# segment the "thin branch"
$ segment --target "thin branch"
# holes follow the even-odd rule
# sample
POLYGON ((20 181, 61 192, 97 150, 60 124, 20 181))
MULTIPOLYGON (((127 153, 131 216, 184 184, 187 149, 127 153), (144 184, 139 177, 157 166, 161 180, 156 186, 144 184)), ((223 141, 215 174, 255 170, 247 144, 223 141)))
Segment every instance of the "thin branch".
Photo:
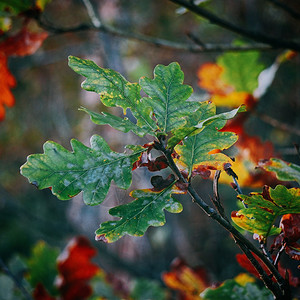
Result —
POLYGON ((294 18, 298 20, 300 19, 300 14, 290 7, 284 3, 281 2, 277 0, 266 0, 272 3, 274 5, 285 11, 289 14, 294 18))
POLYGON ((215 173, 213 183, 213 196, 212 200, 217 210, 222 217, 228 221, 227 217, 226 217, 224 209, 220 201, 220 199, 218 189, 218 182, 220 177, 221 171, 219 170, 218 169, 215 173))
POLYGON ((188 185, 188 191, 191 196, 196 204, 210 217, 219 223, 219 224, 233 235, 237 243, 249 259, 250 261, 253 260, 251 252, 257 255, 276 278, 278 285, 273 282, 262 268, 257 261, 253 265, 259 273, 264 283, 273 293, 277 299, 286 299, 285 294, 287 289, 286 284, 284 280, 272 263, 248 240, 238 231, 225 219, 215 211, 212 207, 208 206, 191 185, 187 181, 183 176, 174 161, 171 154, 170 150, 165 148, 162 143, 155 142, 155 148, 161 151, 165 156, 172 171, 176 174, 180 181, 188 185), (246 253, 244 250, 247 248, 246 253))
POLYGON ((168 0, 186 8, 192 12, 208 20, 212 23, 231 31, 243 36, 251 39, 258 42, 270 45, 274 48, 280 48, 289 49, 297 51, 300 51, 300 44, 296 42, 288 40, 280 39, 275 37, 271 37, 260 32, 249 30, 238 26, 228 21, 221 18, 207 10, 202 7, 195 5, 192 1, 180 0, 168 0))
POLYGON ((270 124, 270 125, 283 131, 285 131, 300 136, 300 130, 290 125, 277 120, 278 119, 275 119, 270 116, 263 113, 260 113, 256 111, 257 112, 254 112, 260 119, 266 123, 270 124))
POLYGON ((21 292, 25 299, 29 300, 33 300, 33 299, 29 293, 18 279, 10 270, 6 265, 0 257, 0 266, 3 272, 12 279, 16 286, 21 292))
POLYGON ((92 23, 93 24, 95 28, 100 28, 102 23, 99 16, 98 15, 95 10, 93 6, 89 0, 82 0, 84 4, 86 7, 87 11, 92 23))
POLYGON ((44 17, 38 19, 39 26, 45 30, 54 34, 61 34, 78 32, 83 31, 99 31, 128 39, 145 42, 156 46, 174 50, 187 51, 193 53, 216 52, 221 52, 228 51, 235 52, 259 50, 260 51, 265 51, 272 50, 271 46, 260 44, 252 44, 237 46, 232 45, 228 44, 205 44, 201 46, 192 44, 185 43, 181 43, 159 38, 149 36, 134 32, 127 31, 113 26, 105 25, 102 23, 94 25, 95 24, 81 24, 77 26, 73 27, 57 27, 44 17))

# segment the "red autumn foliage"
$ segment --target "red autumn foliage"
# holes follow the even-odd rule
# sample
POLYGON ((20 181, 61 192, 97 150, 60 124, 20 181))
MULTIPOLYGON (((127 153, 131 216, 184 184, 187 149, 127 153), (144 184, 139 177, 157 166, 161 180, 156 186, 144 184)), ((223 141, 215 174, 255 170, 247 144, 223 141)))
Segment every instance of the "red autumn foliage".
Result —
POLYGON ((140 167, 147 167, 150 172, 154 172, 159 171, 168 167, 168 164, 166 159, 164 156, 160 156, 154 159, 151 159, 151 157, 149 153, 147 152, 143 152, 138 161, 135 162, 133 166, 133 170, 140 167))
POLYGON ((184 261, 177 258, 172 263, 170 272, 165 272, 162 274, 162 278, 165 284, 170 288, 178 291, 181 300, 193 300, 200 299, 199 294, 203 291, 209 286, 209 282, 208 277, 206 271, 202 268, 197 268, 193 269, 186 265, 184 261))
POLYGON ((0 83, 1 81, 0 90, 0 121, 4 119, 5 115, 5 106, 10 107, 12 107, 15 103, 15 99, 11 91, 11 89, 15 87, 16 85, 16 81, 12 74, 10 72, 7 66, 7 59, 6 55, 0 52, 0 83))
POLYGON ((7 38, 0 43, 0 78, 1 82, 0 91, 0 121, 5 118, 5 106, 12 107, 15 103, 15 98, 10 90, 16 86, 16 80, 10 72, 7 65, 7 60, 9 56, 21 56, 30 55, 34 53, 41 45, 48 35, 46 32, 36 33, 29 31, 26 25, 25 25, 20 32, 14 35, 7 38))
MULTIPOLYGON (((250 273, 259 279, 260 279, 260 276, 245 254, 237 254, 236 257, 237 261, 240 265, 242 267, 248 271, 250 273)), ((286 278, 286 273, 288 273, 289 283, 292 286, 296 287, 300 285, 300 279, 296 277, 293 276, 291 271, 287 269, 283 268, 279 263, 278 268, 278 270, 280 274, 283 278, 286 278)), ((272 276, 272 274, 270 271, 259 257, 253 253, 252 254, 261 266, 268 276, 272 276)), ((276 280, 273 275, 272 280, 274 281, 276 280)))
POLYGON ((271 248, 272 250, 279 249, 283 246, 285 248, 285 252, 293 259, 298 260, 300 260, 300 244, 297 242, 300 238, 300 214, 287 214, 282 216, 280 223, 280 228, 282 229, 282 233, 278 236, 275 239, 273 244, 271 248))
POLYGON ((61 254, 58 259, 58 268, 60 275, 57 284, 59 290, 63 300, 83 300, 88 298, 92 294, 92 290, 88 283, 91 278, 95 276, 100 269, 97 265, 94 264, 90 261, 92 257, 96 255, 96 250, 92 247, 87 239, 83 237, 78 237, 71 240, 65 249, 61 254))

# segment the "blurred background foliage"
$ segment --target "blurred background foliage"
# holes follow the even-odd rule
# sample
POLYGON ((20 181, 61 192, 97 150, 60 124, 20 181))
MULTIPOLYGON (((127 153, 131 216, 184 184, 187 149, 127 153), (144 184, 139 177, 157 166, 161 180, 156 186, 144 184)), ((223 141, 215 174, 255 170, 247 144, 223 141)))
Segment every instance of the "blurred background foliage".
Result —
MULTIPOLYGON (((63 247, 71 237, 82 234, 93 240, 95 230, 100 222, 107 220, 109 207, 129 200, 127 193, 113 188, 104 204, 96 207, 84 206, 80 195, 67 202, 57 200, 49 190, 38 191, 19 174, 19 169, 30 153, 42 153, 42 144, 47 140, 54 140, 70 150, 69 140, 74 137, 87 144, 91 135, 95 133, 102 135, 109 143, 113 150, 123 151, 123 146, 129 143, 147 143, 147 138, 141 141, 132 135, 120 133, 106 126, 94 126, 84 113, 77 110, 81 105, 99 112, 107 109, 102 106, 97 95, 81 90, 80 85, 82 79, 67 66, 67 55, 73 55, 94 60, 100 66, 118 71, 130 81, 136 82, 142 76, 152 77, 152 70, 156 64, 168 64, 173 61, 179 62, 185 74, 185 83, 192 86, 198 99, 206 100, 210 96, 198 84, 197 72, 200 66, 208 62, 215 63, 217 58, 223 51, 205 51, 197 53, 158 46, 154 44, 95 30, 87 30, 59 34, 51 33, 37 52, 29 56, 9 58, 9 68, 18 83, 13 90, 16 102, 14 107, 7 109, 5 119, 0 124, 0 252, 3 260, 8 261, 16 254, 28 256, 31 248, 39 240, 43 240, 53 246, 63 247)), ((204 266, 213 280, 222 281, 237 275, 241 269, 235 260, 235 254, 239 251, 230 236, 219 226, 209 219, 187 198, 182 198, 184 210, 180 215, 167 214, 167 224, 160 228, 150 228, 144 237, 125 237, 112 245, 93 243, 99 249, 98 262, 110 272, 159 279, 162 271, 168 270, 171 262, 176 257, 181 257, 192 266, 204 266)), ((189 36, 198 36, 203 43, 230 44, 241 36, 212 24, 203 18, 183 10, 169 1, 103 0, 90 2, 104 24, 120 28, 129 33, 140 33, 150 36, 195 45, 189 36)), ((259 101, 255 114, 251 114, 243 128, 248 135, 260 137, 261 141, 271 141, 276 154, 286 160, 299 164, 299 157, 293 143, 299 143, 299 135, 280 126, 273 126, 262 118, 261 113, 295 128, 300 128, 300 58, 297 56, 281 65, 271 86, 259 101)), ((233 22, 241 27, 250 28, 278 38, 293 39, 300 34, 299 20, 269 1, 239 0, 203 1, 202 6, 220 17, 233 22)), ((58 28, 69 28, 85 23, 90 24, 91 20, 84 2, 79 0, 52 0, 43 10, 43 18, 58 28)), ((228 185, 220 185, 220 195, 228 213, 237 206, 235 191, 228 185)), ((212 191, 212 181, 196 179, 195 184, 200 195, 209 202, 212 191)), ((268 68, 283 50, 264 49, 260 54, 259 60, 268 68)), ((149 187, 146 173, 140 169, 134 177, 139 188, 149 187)), ((17 31, 21 23, 16 15, 12 20, 11 31, 17 31)), ((296 11, 300 12, 300 4, 294 1, 284 1, 296 11)), ((32 19, 28 26, 39 29, 39 24, 32 19)), ((254 190, 250 187, 244 187, 244 194, 254 190)), ((117 109, 110 109, 117 114, 122 113, 117 109)))

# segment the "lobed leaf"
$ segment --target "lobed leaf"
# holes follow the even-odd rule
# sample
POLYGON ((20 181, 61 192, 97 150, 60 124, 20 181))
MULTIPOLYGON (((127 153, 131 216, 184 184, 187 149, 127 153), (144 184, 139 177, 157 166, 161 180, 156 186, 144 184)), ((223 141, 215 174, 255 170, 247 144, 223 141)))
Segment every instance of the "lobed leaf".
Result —
POLYGON ((174 182, 165 189, 159 192, 155 192, 149 189, 143 190, 134 190, 131 194, 132 197, 137 198, 133 202, 110 209, 109 213, 113 216, 121 218, 121 220, 104 222, 100 226, 96 231, 96 240, 99 240, 110 243, 116 241, 126 234, 137 236, 142 236, 149 226, 163 226, 165 223, 164 209, 173 213, 178 213, 182 211, 182 205, 177 201, 171 197, 172 192, 179 193, 173 186, 175 182, 174 182))
POLYGON ((192 113, 197 109, 197 102, 185 101, 191 96, 193 89, 189 86, 183 84, 184 76, 183 72, 182 72, 178 63, 173 62, 167 66, 157 65, 154 70, 154 80, 144 77, 140 79, 140 84, 144 91, 149 97, 142 100, 149 104, 148 105, 152 107, 157 123, 158 129, 164 133, 168 133, 179 127, 180 127, 186 123, 186 117, 192 113))
POLYGON ((132 177, 131 174, 132 165, 138 158, 145 149, 141 147, 136 147, 136 150, 131 154, 117 153, 112 151, 102 137, 95 135, 91 138, 91 149, 74 139, 70 141, 74 152, 70 152, 55 142, 46 142, 44 145, 44 154, 34 154, 29 156, 27 161, 21 168, 21 174, 29 179, 29 181, 40 189, 51 187, 52 193, 57 196, 60 200, 68 200, 82 191, 84 202, 89 205, 96 205, 102 202, 105 198, 110 186, 112 179, 121 189, 126 189, 130 186, 132 177))
POLYGON ((130 131, 141 137, 148 133, 148 132, 147 128, 138 126, 132 122, 127 118, 121 118, 119 117, 106 112, 96 113, 87 109, 82 107, 83 108, 79 109, 89 114, 92 121, 94 123, 98 125, 109 125, 113 128, 126 133, 130 131))
POLYGON ((103 104, 109 107, 122 107, 125 114, 127 109, 130 108, 137 121, 137 126, 142 127, 148 132, 146 133, 154 135, 157 127, 152 117, 152 108, 144 101, 142 101, 140 94, 141 88, 139 84, 129 82, 120 74, 114 70, 101 68, 92 61, 78 58, 73 56, 69 56, 69 66, 77 73, 87 78, 82 84, 82 88, 86 90, 95 92, 99 94, 103 104))
POLYGON ((206 126, 214 122, 214 126, 219 129, 225 126, 225 121, 231 119, 235 117, 237 113, 243 112, 246 110, 244 105, 241 106, 231 111, 218 114, 216 114, 216 105, 209 101, 208 101, 198 103, 199 108, 194 113, 190 115, 185 126, 181 128, 177 129, 173 131, 173 136, 169 139, 168 144, 169 148, 173 147, 186 137, 194 135, 199 133, 206 126))
POLYGON ((249 207, 242 209, 237 212, 232 212, 231 218, 238 226, 244 229, 257 234, 265 238, 270 235, 276 235, 280 233, 281 229, 273 225, 277 217, 287 214, 294 213, 300 213, 300 189, 296 188, 289 189, 279 184, 275 189, 266 186, 263 191, 263 193, 252 193, 251 196, 241 195, 237 197, 249 207))
POLYGON ((288 163, 283 161, 283 160, 276 158, 271 158, 271 159, 264 161, 260 162, 258 166, 270 172, 275 172, 277 177, 279 180, 288 181, 297 181, 300 185, 300 166, 292 163, 288 163))
MULTIPOLYGON (((180 169, 185 171, 189 177, 193 176, 193 171, 197 172, 197 169, 201 169, 205 168, 209 170, 223 169, 225 163, 231 163, 231 159, 223 153, 219 153, 221 150, 226 149, 233 145, 237 140, 237 135, 233 133, 229 132, 222 132, 218 131, 215 127, 215 122, 204 128, 200 133, 196 135, 190 136, 183 140, 183 144, 175 146, 175 150, 179 155, 179 159, 175 159, 176 164, 178 165, 180 169)), ((220 124, 219 120, 215 121, 220 124)))
POLYGON ((202 121, 207 119, 210 117, 214 116, 216 113, 216 107, 212 102, 208 101, 205 101, 201 102, 197 102, 198 109, 193 113, 192 112, 186 120, 186 124, 183 126, 173 130, 172 132, 172 136, 168 141, 168 147, 171 148, 175 146, 177 144, 187 136, 200 132, 202 130, 195 127, 197 125, 202 121))

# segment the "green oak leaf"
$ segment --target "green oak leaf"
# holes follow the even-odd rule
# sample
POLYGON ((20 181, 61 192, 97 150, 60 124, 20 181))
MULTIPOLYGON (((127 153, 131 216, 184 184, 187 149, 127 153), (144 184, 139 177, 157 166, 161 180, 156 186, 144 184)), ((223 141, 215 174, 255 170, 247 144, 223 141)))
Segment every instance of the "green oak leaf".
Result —
POLYGON ((75 139, 71 140, 71 144, 73 152, 67 150, 57 143, 49 141, 44 144, 44 154, 34 154, 29 156, 26 163, 21 168, 21 174, 29 179, 29 181, 40 189, 51 187, 52 193, 57 196, 59 200, 68 200, 82 191, 84 202, 89 205, 96 205, 102 202, 105 198, 109 189, 112 179, 116 183, 118 187, 125 189, 129 188, 132 178, 131 171, 132 165, 138 158, 145 149, 141 147, 131 154, 113 152, 103 138, 97 135, 93 135, 90 141, 91 149, 75 139))
POLYGON ((292 163, 288 163, 280 159, 276 158, 271 158, 270 160, 264 161, 260 163, 258 165, 267 171, 271 172, 275 172, 277 177, 279 180, 288 181, 295 181, 299 183, 300 185, 300 166, 292 163))
POLYGON ((147 133, 153 135, 157 128, 155 122, 152 118, 152 110, 150 105, 141 99, 140 95, 141 89, 140 85, 137 83, 130 83, 120 74, 114 70, 101 68, 92 61, 78 58, 70 55, 69 60, 69 66, 77 73, 87 78, 82 84, 82 88, 88 91, 92 91, 98 93, 103 104, 109 107, 122 107, 125 114, 127 108, 131 109, 132 113, 137 120, 137 126, 147 128, 147 133))
POLYGON ((243 52, 237 53, 229 52, 222 55, 218 57, 217 62, 218 65, 224 68, 224 72, 222 75, 223 80, 228 84, 235 87, 235 91, 243 91, 252 94, 258 85, 258 77, 261 72, 264 68, 263 64, 259 62, 260 53, 253 51, 249 51, 247 52, 243 52))
POLYGON ((169 139, 168 143, 168 147, 172 148, 173 147, 186 137, 189 136, 195 135, 201 132, 204 127, 214 122, 214 126, 219 129, 223 128, 226 123, 226 121, 235 117, 237 113, 244 112, 246 107, 243 105, 231 111, 218 114, 216 114, 216 108, 215 104, 208 101, 198 103, 199 107, 197 111, 190 115, 187 121, 186 125, 173 131, 173 136, 169 139))
POLYGON ((201 299, 210 300, 256 300, 258 299, 263 300, 272 300, 273 297, 270 291, 264 287, 260 288, 254 283, 248 283, 244 285, 239 284, 236 280, 230 279, 222 283, 219 287, 215 288, 208 288, 203 292, 201 294, 201 299))
POLYGON ((168 133, 177 128, 180 127, 186 123, 186 118, 198 108, 196 102, 186 101, 191 95, 193 90, 190 86, 183 84, 184 76, 183 72, 182 72, 178 63, 173 62, 167 66, 157 65, 154 70, 154 80, 144 77, 140 78, 140 84, 144 92, 150 97, 142 99, 152 107, 157 123, 159 130, 163 133, 168 133))
POLYGON ((201 102, 197 102, 198 108, 194 113, 190 114, 188 118, 186 120, 186 124, 184 124, 184 126, 177 128, 176 129, 172 131, 172 136, 169 138, 168 143, 168 147, 171 148, 175 146, 177 144, 187 136, 200 132, 202 130, 195 127, 198 123, 209 118, 210 117, 214 116, 216 113, 216 108, 215 104, 209 101, 205 101, 201 102))
POLYGON ((119 117, 106 112, 96 113, 83 107, 79 109, 89 114, 92 121, 94 123, 98 125, 110 125, 111 127, 123 132, 127 133, 127 132, 131 131, 137 135, 143 137, 146 133, 147 135, 148 131, 147 128, 138 126, 132 122, 127 118, 121 118, 119 117))
POLYGON ((262 237, 266 237, 270 235, 276 235, 280 233, 281 229, 273 225, 278 216, 287 214, 300 213, 300 188, 294 188, 288 189, 284 186, 278 184, 275 189, 269 187, 265 187, 262 193, 253 193, 249 196, 244 195, 240 195, 237 197, 249 207, 240 210, 232 212, 231 217, 235 224, 246 230, 259 235, 262 237))
MULTIPOLYGON (((184 139, 182 145, 176 145, 175 150, 179 155, 179 159, 174 159, 179 168, 187 173, 189 178, 192 176, 193 171, 205 168, 213 170, 219 169, 223 169, 225 163, 231 163, 231 159, 226 155, 222 153, 210 153, 213 152, 220 152, 217 150, 223 150, 228 148, 234 144, 237 141, 238 137, 235 133, 229 132, 221 132, 217 130, 216 125, 220 125, 220 120, 217 120, 209 125, 204 127, 200 133, 188 137, 184 139)), ((224 121, 222 125, 224 126, 226 121, 224 121)))
POLYGON ((110 243, 116 241, 126 234, 137 236, 142 236, 149 226, 161 226, 165 224, 165 220, 164 209, 172 213, 178 213, 182 211, 182 205, 171 196, 172 193, 179 193, 179 191, 173 188, 174 182, 164 190, 156 192, 149 189, 143 190, 134 190, 131 194, 131 196, 137 199, 125 205, 123 205, 112 208, 109 212, 112 216, 119 217, 120 220, 104 222, 100 226, 98 230, 96 230, 96 240, 99 240, 110 243))

